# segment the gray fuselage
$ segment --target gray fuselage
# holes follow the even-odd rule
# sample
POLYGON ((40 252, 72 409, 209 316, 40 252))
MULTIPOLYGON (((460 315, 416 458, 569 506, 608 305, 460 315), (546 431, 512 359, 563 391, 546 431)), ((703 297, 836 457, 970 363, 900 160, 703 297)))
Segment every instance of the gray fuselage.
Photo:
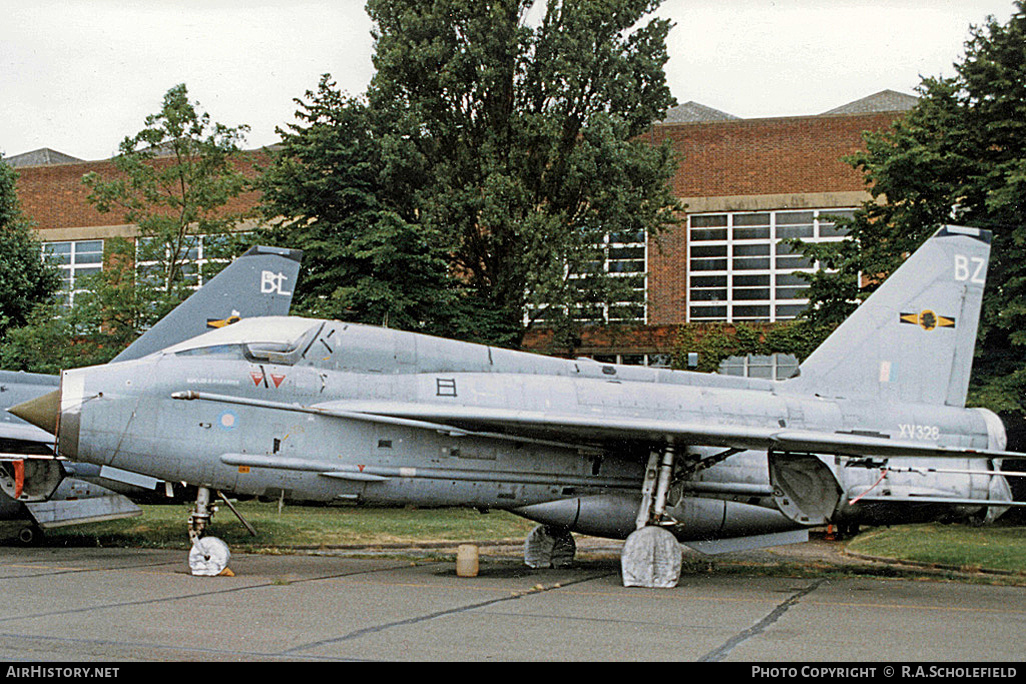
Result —
MULTIPOLYGON (((632 531, 649 452, 645 443, 602 430, 601 421, 677 422, 833 432, 853 432, 973 448, 995 447, 993 419, 981 410, 796 394, 788 383, 559 359, 336 321, 274 318, 246 321, 136 361, 65 372, 62 385, 60 451, 70 458, 247 495, 283 496, 298 500, 459 505, 510 510, 540 521, 593 534, 622 538, 632 531), (460 426, 459 412, 566 416, 569 427, 560 435, 523 428, 514 440, 476 430, 450 431, 405 415, 408 406, 451 417, 437 424, 460 426), (574 417, 587 418, 588 429, 573 429, 574 417), (367 420, 361 414, 396 418, 367 420)), ((672 488, 669 513, 680 522, 675 531, 680 538, 758 534, 796 528, 774 503, 765 452, 746 450, 680 477, 672 488)), ((986 498, 991 476, 958 474, 889 473, 882 486, 892 491, 920 489, 960 498, 986 498)), ((844 467, 841 458, 820 456, 848 495, 871 488, 880 475, 872 469, 844 467)), ((681 457, 711 455, 723 447, 681 445, 681 457)))

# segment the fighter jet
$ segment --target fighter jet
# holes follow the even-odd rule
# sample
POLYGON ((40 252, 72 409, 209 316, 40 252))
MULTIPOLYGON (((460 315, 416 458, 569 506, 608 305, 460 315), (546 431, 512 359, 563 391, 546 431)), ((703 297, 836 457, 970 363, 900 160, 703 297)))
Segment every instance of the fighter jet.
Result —
MULTIPOLYGON (((43 429, 27 423, 5 411, 0 414, 0 520, 24 520, 28 523, 17 532, 22 543, 36 542, 43 530, 61 526, 140 515, 141 509, 124 496, 153 490, 161 484, 157 478, 106 465, 79 464, 53 459, 55 424, 43 429)), ((113 359, 112 364, 130 361, 247 317, 288 314, 301 256, 299 251, 256 246, 236 260, 113 359)), ((58 388, 60 378, 42 374, 0 371, 0 406, 29 405, 58 388)))
POLYGON ((989 410, 964 408, 991 240, 989 231, 949 225, 939 229, 802 364, 797 378, 773 381, 562 359, 344 322, 293 317, 250 318, 128 363, 64 371, 59 391, 47 395, 47 406, 17 406, 12 411, 38 425, 56 424, 60 454, 70 458, 198 485, 200 491, 188 525, 195 547, 209 560, 221 542, 206 535, 214 491, 309 500, 503 509, 540 523, 525 544, 525 560, 533 567, 566 563, 574 554, 572 532, 626 539, 621 561, 625 585, 674 586, 679 576, 682 543, 711 552, 803 541, 810 527, 831 523, 897 524, 1022 505, 1012 500, 1000 459, 1022 456, 1006 451, 1002 422, 989 410))

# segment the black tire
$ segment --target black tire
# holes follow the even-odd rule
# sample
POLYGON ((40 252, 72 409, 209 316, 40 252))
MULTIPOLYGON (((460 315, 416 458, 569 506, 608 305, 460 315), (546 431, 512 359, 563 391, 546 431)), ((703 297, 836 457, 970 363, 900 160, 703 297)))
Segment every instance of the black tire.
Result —
POLYGON ((44 537, 43 531, 37 525, 27 525, 19 529, 17 536, 18 542, 24 546, 32 546, 41 543, 44 537))
POLYGON ((848 539, 858 535, 859 531, 859 524, 850 522, 848 523, 842 523, 838 524, 838 533, 840 538, 848 539))

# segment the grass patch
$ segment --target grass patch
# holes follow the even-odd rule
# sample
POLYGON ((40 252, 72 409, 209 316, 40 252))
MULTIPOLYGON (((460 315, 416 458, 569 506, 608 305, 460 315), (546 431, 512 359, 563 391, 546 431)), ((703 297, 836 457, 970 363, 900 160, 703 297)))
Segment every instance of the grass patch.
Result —
POLYGON ((967 570, 991 569, 1026 575, 1026 527, 1002 526, 973 527, 957 524, 924 524, 889 528, 874 528, 858 536, 849 543, 847 548, 853 552, 870 556, 932 564, 967 570))
MULTIPOLYGON (((226 506, 221 506, 208 533, 224 540, 234 552, 285 553, 295 547, 422 545, 468 541, 510 541, 519 545, 536 524, 500 510, 484 514, 468 508, 377 508, 346 505, 316 506, 287 506, 279 513, 277 503, 246 501, 235 504, 257 530, 258 537, 251 537, 226 506)), ((931 524, 869 529, 846 545, 853 553, 969 570, 989 569, 1014 573, 1007 581, 1022 582, 1026 576, 1026 526, 997 525, 979 528, 960 525, 931 524)), ((82 547, 128 547, 189 549, 186 523, 192 504, 142 505, 143 515, 130 519, 55 529, 46 533, 46 545, 82 547)), ((921 574, 906 567, 863 567, 856 563, 803 562, 782 558, 765 564, 717 557, 686 561, 684 575, 701 573, 778 575, 796 577, 818 577, 863 575, 905 577, 921 574)), ((16 545, 15 535, 22 523, 0 522, 0 545, 16 545)))
MULTIPOLYGON (((427 509, 415 508, 369 508, 354 506, 287 506, 279 513, 277 503, 248 501, 235 504, 240 513, 257 529, 257 537, 251 536, 226 506, 220 506, 208 534, 222 538, 234 551, 265 551, 280 547, 392 544, 419 544, 473 540, 523 540, 536 523, 497 510, 484 514, 472 509, 460 508, 427 509)), ((192 504, 142 505, 143 514, 133 518, 53 529, 46 532, 47 544, 53 546, 75 546, 173 548, 188 549, 187 522, 192 504)), ((9 523, 0 528, 0 543, 13 544, 18 525, 9 523)))

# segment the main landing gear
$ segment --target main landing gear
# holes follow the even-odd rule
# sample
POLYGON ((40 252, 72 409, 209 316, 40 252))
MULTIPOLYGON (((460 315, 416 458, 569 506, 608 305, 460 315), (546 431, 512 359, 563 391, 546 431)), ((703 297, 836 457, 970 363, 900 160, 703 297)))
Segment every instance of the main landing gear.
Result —
MULTIPOLYGON (((651 452, 646 470, 640 505, 636 515, 636 529, 627 538, 621 553, 621 567, 624 586, 671 588, 678 583, 683 560, 681 548, 671 528, 680 524, 667 513, 671 485, 676 469, 686 475, 691 471, 707 467, 710 461, 685 460, 678 465, 676 450, 671 444, 659 451, 651 452)), ((532 530, 524 543, 524 562, 531 568, 554 568, 567 567, 572 563, 576 549, 575 541, 566 527, 539 525, 532 530)), ((720 458, 735 452, 729 449, 720 458)))
POLYGON ((573 537, 568 530, 557 527, 539 525, 532 530, 525 541, 524 548, 524 560, 526 565, 532 568, 566 568, 572 565, 576 551, 576 545, 573 537))
POLYGON ((669 445, 660 452, 651 452, 642 491, 642 500, 636 523, 636 530, 628 536, 621 553, 622 585, 658 588, 672 588, 678 583, 682 562, 682 552, 675 536, 662 525, 676 523, 666 513, 667 498, 674 471, 676 452, 673 446, 669 445))

